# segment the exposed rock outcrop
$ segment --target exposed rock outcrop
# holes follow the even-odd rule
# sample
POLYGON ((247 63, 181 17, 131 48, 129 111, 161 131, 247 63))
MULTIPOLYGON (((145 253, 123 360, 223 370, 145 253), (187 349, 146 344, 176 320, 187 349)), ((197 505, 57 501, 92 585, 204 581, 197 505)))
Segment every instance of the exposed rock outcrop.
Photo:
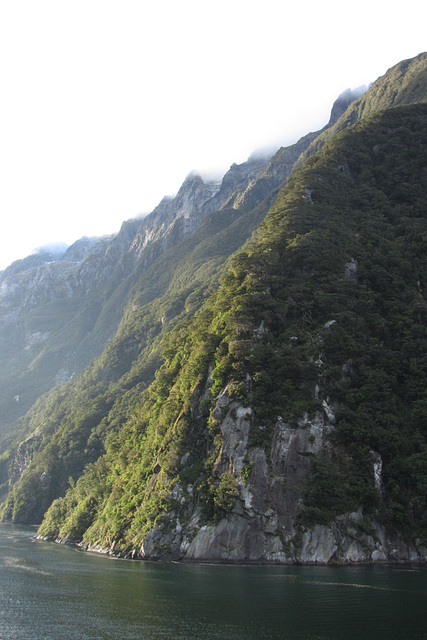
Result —
MULTIPOLYGON (((222 445, 215 463, 217 474, 233 473, 239 492, 239 496, 232 510, 217 523, 202 524, 200 504, 193 497, 193 487, 189 492, 176 484, 173 490, 175 502, 181 501, 181 510, 168 513, 161 525, 154 528, 147 535, 141 548, 124 554, 139 558, 154 559, 165 558, 188 561, 297 563, 354 563, 427 561, 427 549, 420 543, 409 545, 370 518, 365 518, 361 508, 358 512, 344 514, 328 524, 301 528, 298 524, 298 515, 302 508, 301 491, 310 470, 310 458, 327 447, 327 437, 334 427, 334 416, 332 411, 318 412, 312 420, 305 415, 295 428, 279 418, 274 428, 271 451, 267 452, 261 447, 248 447, 252 410, 229 397, 227 388, 218 398, 212 417, 220 422, 222 445)), ((373 455, 374 472, 378 478, 380 461, 373 455)))
MULTIPOLYGON (((0 388, 3 376, 11 390, 0 394, 0 433, 10 430, 15 421, 27 411, 39 395, 77 375, 96 357, 101 354, 106 345, 116 333, 128 301, 128 294, 139 274, 147 271, 159 257, 195 232, 208 214, 225 209, 248 211, 257 207, 267 198, 273 199, 276 190, 283 185, 297 160, 319 133, 315 132, 305 136, 295 144, 278 150, 273 156, 255 154, 242 164, 233 164, 221 179, 206 180, 196 173, 189 173, 175 197, 165 197, 153 211, 146 216, 125 221, 117 234, 100 238, 82 238, 70 246, 45 247, 25 259, 16 261, 0 274, 0 360, 6 363, 0 374, 0 388), (20 382, 23 370, 28 379, 23 388, 20 382), (66 326, 67 339, 62 338, 66 326), (20 403, 13 401, 18 394, 20 403), (26 385, 32 390, 26 394, 26 385)), ((337 102, 349 102, 355 96, 346 94, 345 100, 340 96, 337 102)))
POLYGON ((40 534, 92 550, 138 558, 228 562, 339 563, 426 560, 425 443, 425 311, 421 283, 425 281, 426 106, 415 104, 379 112, 377 107, 392 106, 395 90, 381 91, 381 83, 351 106, 352 92, 342 95, 334 106, 329 126, 337 132, 373 108, 375 115, 335 138, 311 133, 290 148, 280 150, 270 159, 256 157, 232 166, 221 182, 208 182, 190 173, 175 198, 166 198, 145 218, 126 221, 117 235, 78 245, 62 254, 22 262, 1 275, 0 344, 5 363, 0 376, 0 391, 15 411, 6 417, 9 422, 34 400, 43 385, 61 384, 92 362, 83 376, 39 401, 21 423, 22 433, 32 435, 9 449, 0 464, 2 490, 11 482, 1 517, 12 522, 42 522, 40 534), (330 144, 281 190, 297 161, 330 139, 330 144), (21 375, 8 369, 18 361, 21 375), (265 222, 244 246, 263 218, 265 222))

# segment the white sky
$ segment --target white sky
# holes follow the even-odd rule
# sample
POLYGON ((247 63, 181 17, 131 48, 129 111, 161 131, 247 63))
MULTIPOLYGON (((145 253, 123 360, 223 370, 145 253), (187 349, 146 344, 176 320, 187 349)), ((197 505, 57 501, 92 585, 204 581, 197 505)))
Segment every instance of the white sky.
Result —
POLYGON ((0 2, 0 269, 41 245, 55 241, 72 242, 84 235, 101 235, 118 231, 122 221, 152 210, 164 195, 175 194, 189 171, 225 171, 234 162, 242 162, 257 148, 271 144, 290 144, 309 131, 321 128, 328 120, 333 101, 343 90, 371 82, 399 61, 427 50, 424 0, 389 1, 365 0, 350 4, 329 0, 295 0, 292 4, 283 0, 218 0, 209 3, 196 0, 5 0, 0 2))

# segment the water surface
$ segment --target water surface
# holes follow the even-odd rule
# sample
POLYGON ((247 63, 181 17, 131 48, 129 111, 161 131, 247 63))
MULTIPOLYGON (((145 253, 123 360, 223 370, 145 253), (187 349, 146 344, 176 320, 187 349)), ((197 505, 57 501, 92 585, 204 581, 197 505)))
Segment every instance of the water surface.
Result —
POLYGON ((427 639, 427 568, 415 565, 395 566, 351 567, 252 566, 182 564, 126 561, 87 553, 75 548, 36 540, 34 530, 1 524, 0 532, 0 640, 293 640, 380 640, 427 639))

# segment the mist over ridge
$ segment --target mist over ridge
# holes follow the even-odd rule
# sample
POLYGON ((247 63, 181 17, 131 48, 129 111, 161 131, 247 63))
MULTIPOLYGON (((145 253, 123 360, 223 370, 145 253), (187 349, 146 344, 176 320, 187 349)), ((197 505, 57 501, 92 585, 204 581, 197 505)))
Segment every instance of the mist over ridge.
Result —
POLYGON ((424 363, 427 279, 425 202, 427 197, 427 53, 395 65, 367 89, 345 90, 333 104, 329 121, 320 131, 308 133, 294 143, 266 155, 256 152, 215 181, 190 171, 175 196, 164 197, 149 215, 124 221, 118 233, 100 238, 83 238, 49 261, 42 252, 12 264, 0 275, 0 494, 3 521, 40 524, 40 536, 126 557, 179 560, 340 563, 427 560, 425 421, 427 369, 424 363))

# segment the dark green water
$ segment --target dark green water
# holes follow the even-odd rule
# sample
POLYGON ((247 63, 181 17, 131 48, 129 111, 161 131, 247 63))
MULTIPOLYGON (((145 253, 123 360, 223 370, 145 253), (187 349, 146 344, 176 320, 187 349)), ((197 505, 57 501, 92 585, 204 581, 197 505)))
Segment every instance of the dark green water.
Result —
POLYGON ((7 640, 191 640, 250 640, 427 639, 427 568, 417 566, 381 567, 308 567, 187 565, 117 560, 86 553, 76 549, 35 540, 32 530, 0 525, 0 640, 7 640))

